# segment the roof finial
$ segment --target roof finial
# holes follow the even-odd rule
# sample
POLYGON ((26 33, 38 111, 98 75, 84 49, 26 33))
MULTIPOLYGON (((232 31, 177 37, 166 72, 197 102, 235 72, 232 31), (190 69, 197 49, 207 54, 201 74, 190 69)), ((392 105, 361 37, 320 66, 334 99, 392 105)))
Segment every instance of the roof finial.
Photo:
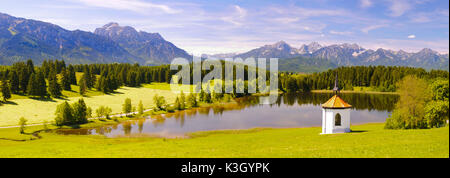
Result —
POLYGON ((336 72, 335 84, 333 89, 333 93, 337 95, 338 94, 340 89, 338 87, 338 75, 336 72))

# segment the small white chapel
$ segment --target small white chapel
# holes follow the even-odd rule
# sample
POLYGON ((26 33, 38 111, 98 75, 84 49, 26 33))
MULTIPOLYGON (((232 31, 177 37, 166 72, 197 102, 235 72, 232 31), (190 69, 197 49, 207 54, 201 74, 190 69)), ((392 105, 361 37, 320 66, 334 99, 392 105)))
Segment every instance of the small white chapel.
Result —
POLYGON ((329 99, 329 100, 322 105, 322 134, 327 134, 342 133, 351 132, 350 127, 350 111, 352 106, 345 102, 339 95, 338 81, 338 77, 336 74, 335 85, 333 89, 334 96, 329 99))

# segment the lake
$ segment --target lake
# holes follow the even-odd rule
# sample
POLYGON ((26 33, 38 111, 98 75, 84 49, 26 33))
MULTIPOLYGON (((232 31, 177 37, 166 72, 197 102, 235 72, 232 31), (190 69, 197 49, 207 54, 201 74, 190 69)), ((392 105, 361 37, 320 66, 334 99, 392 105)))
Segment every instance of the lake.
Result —
MULTIPOLYGON (((267 96, 254 96, 239 98, 236 99, 236 103, 229 103, 218 106, 197 108, 160 115, 149 116, 145 118, 126 121, 113 125, 104 126, 96 128, 68 129, 59 129, 54 132, 61 134, 102 135, 109 137, 143 135, 151 135, 163 137, 183 137, 187 132, 233 129, 245 129, 266 127, 277 128, 310 127, 321 126, 321 104, 325 102, 334 95, 331 93, 295 93, 293 94, 283 94, 279 96, 275 104, 259 104, 259 100, 267 96)), ((394 108, 394 106, 398 99, 398 95, 386 94, 341 93, 340 95, 345 101, 353 106, 351 113, 351 123, 356 124, 384 122, 394 108)))

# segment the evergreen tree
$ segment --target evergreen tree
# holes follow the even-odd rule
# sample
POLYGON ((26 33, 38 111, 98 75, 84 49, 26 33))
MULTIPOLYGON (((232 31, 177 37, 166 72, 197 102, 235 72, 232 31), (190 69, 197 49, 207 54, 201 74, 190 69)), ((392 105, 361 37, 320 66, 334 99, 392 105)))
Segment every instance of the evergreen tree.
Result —
POLYGON ((178 96, 177 96, 175 101, 174 106, 177 110, 182 110, 180 100, 178 96))
POLYGON ((71 83, 69 73, 66 69, 63 68, 61 72, 62 78, 61 76, 61 81, 63 89, 69 91, 71 91, 71 83))
POLYGON ((127 83, 126 81, 127 86, 133 87, 137 86, 136 83, 136 73, 131 71, 130 70, 127 76, 127 83))
POLYGON ((40 71, 35 75, 37 75, 36 78, 36 84, 38 88, 37 91, 37 95, 41 97, 42 98, 48 95, 47 90, 47 85, 45 79, 44 73, 41 71, 40 71))
POLYGON ((28 67, 26 66, 24 62, 13 63, 13 71, 14 69, 17 73, 19 80, 19 87, 23 94, 24 92, 24 95, 27 91, 27 87, 29 82, 30 72, 28 71, 28 67))
POLYGON ((27 95, 31 96, 35 96, 39 95, 39 89, 36 77, 37 76, 33 73, 32 73, 29 79, 29 81, 27 87, 27 95))
POLYGON ((77 85, 76 75, 74 67, 71 65, 69 65, 68 70, 68 76, 70 83, 70 84, 75 85, 77 85))
POLYGON ((95 74, 95 72, 94 74, 91 70, 90 77, 90 88, 93 88, 96 84, 97 78, 95 74))
POLYGON ((126 114, 131 112, 132 107, 131 103, 131 99, 130 98, 126 98, 124 103, 123 106, 123 112, 126 114))
POLYGON ((204 102, 206 97, 205 94, 206 96, 206 94, 202 88, 200 90, 199 96, 199 100, 200 102, 204 102))
POLYGON ((11 76, 10 79, 10 86, 11 84, 10 88, 12 93, 16 94, 18 93, 20 88, 19 87, 19 78, 16 72, 15 71, 11 71, 10 76, 11 76))
POLYGON ((209 81, 206 89, 204 101, 207 103, 212 103, 211 92, 210 93, 209 81))
POLYGON ((56 73, 52 72, 51 72, 48 79, 49 85, 48 90, 51 96, 55 98, 60 97, 62 95, 61 91, 62 89, 58 82, 57 81, 56 73))
POLYGON ((138 112, 141 116, 144 112, 144 109, 143 104, 141 99, 138 106, 138 112))
POLYGON ((79 85, 79 92, 82 96, 83 95, 85 94, 87 90, 87 86, 86 81, 84 77, 82 77, 78 83, 79 85))
POLYGON ((98 91, 102 91, 104 93, 108 93, 107 81, 106 83, 105 79, 106 78, 102 75, 98 81, 97 84, 96 88, 98 91))
POLYGON ((5 102, 9 99, 11 98, 11 93, 9 85, 7 80, 5 79, 4 78, 1 82, 2 86, 1 84, 1 90, 3 98, 3 99, 5 102))
POLYGON ((93 87, 91 79, 91 74, 89 69, 86 65, 84 71, 84 72, 82 76, 82 77, 84 80, 86 84, 86 87, 89 89, 93 87))
POLYGON ((56 117, 55 120, 55 124, 59 126, 66 125, 72 125, 76 123, 74 118, 73 115, 73 110, 71 106, 69 105, 67 101, 65 101, 65 102, 57 106, 57 109, 55 113, 56 117))
POLYGON ((34 65, 32 60, 30 59, 28 59, 27 62, 27 69, 29 73, 34 73, 35 72, 34 69, 34 65))
POLYGON ((181 109, 185 109, 186 108, 185 105, 186 100, 185 95, 183 91, 181 91, 180 98, 180 105, 181 109))
POLYGON ((87 107, 83 99, 82 98, 77 101, 79 102, 74 103, 72 106, 73 110, 73 114, 74 120, 76 124, 83 124, 88 122, 87 117, 87 107))
POLYGON ((190 107, 197 107, 198 105, 197 98, 196 100, 196 95, 193 93, 191 93, 189 94, 187 99, 190 107))

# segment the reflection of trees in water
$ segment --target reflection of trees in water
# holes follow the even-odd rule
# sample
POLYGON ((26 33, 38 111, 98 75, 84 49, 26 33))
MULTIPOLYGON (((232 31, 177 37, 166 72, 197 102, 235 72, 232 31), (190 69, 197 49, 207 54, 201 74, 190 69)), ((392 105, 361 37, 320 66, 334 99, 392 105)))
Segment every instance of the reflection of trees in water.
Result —
POLYGON ((105 134, 104 129, 106 127, 102 127, 94 129, 95 131, 95 133, 102 135, 104 135, 105 134))
POLYGON ((185 118, 185 114, 184 110, 180 111, 177 111, 173 113, 170 115, 166 115, 166 118, 170 118, 171 117, 175 118, 176 122, 178 123, 178 122, 180 123, 180 127, 183 127, 184 125, 185 118))
MULTIPOLYGON (((398 95, 386 94, 375 94, 353 93, 341 93, 340 95, 344 100, 350 104, 356 109, 368 109, 369 111, 373 110, 388 111, 392 111, 396 102, 398 101, 399 97, 398 95)), ((286 93, 281 95, 277 98, 276 103, 270 105, 271 107, 285 105, 291 106, 295 104, 301 105, 308 104, 319 106, 324 103, 333 96, 333 93, 286 93)), ((252 106, 259 105, 259 97, 253 96, 235 99, 239 105, 247 106, 246 107, 252 106)))
POLYGON ((143 129, 143 124, 144 126, 145 119, 139 119, 138 122, 138 129, 139 133, 142 133, 143 129))
POLYGON ((204 107, 206 108, 199 108, 198 110, 199 114, 208 115, 209 115, 210 111, 210 108, 208 107, 204 107))
POLYGON ((225 109, 223 106, 215 106, 213 107, 212 108, 214 116, 215 115, 222 115, 225 109))
POLYGON ((198 108, 193 108, 191 109, 186 110, 183 112, 185 112, 187 116, 193 116, 197 114, 198 110, 198 108))
POLYGON ((164 124, 165 120, 165 118, 161 115, 153 115, 155 116, 151 116, 152 120, 152 123, 155 128, 159 126, 164 124))
POLYGON ((122 123, 122 130, 123 130, 125 135, 129 135, 130 134, 132 129, 132 125, 131 122, 126 122, 122 123))
MULTIPOLYGON (((369 111, 373 110, 388 111, 392 111, 396 102, 397 102, 399 98, 398 95, 386 94, 375 94, 353 93, 341 93, 340 95, 344 100, 350 104, 356 109, 368 109, 369 111)), ((302 105, 307 104, 311 104, 317 106, 319 106, 324 103, 334 95, 331 93, 287 93, 278 97, 276 105, 280 106, 282 104, 291 106, 295 104, 302 105)))

